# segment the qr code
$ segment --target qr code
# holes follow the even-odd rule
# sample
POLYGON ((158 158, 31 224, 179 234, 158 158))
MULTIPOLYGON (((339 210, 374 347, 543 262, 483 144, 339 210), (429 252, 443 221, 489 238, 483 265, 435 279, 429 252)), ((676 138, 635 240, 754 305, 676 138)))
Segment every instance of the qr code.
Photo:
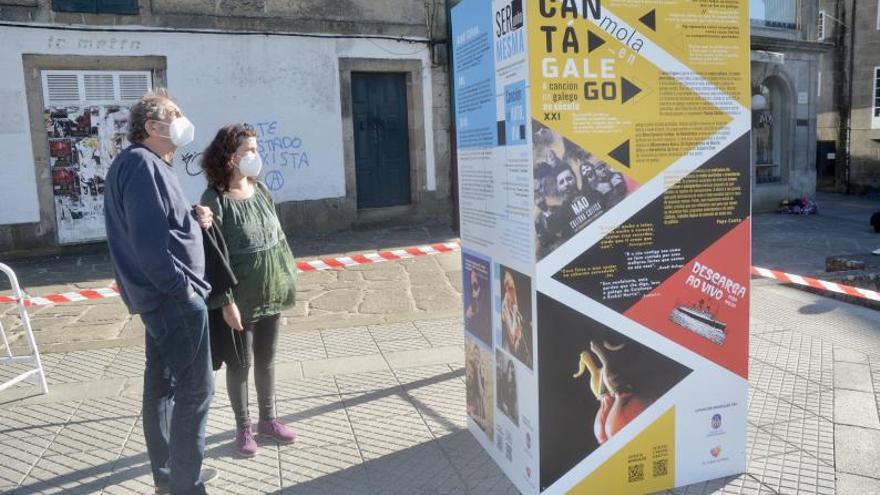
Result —
POLYGON ((642 481, 644 480, 644 466, 643 462, 638 464, 633 464, 628 467, 628 480, 630 483, 642 481))
POLYGON ((653 462, 653 477, 659 477, 668 475, 668 459, 660 459, 662 460, 657 460, 653 462))

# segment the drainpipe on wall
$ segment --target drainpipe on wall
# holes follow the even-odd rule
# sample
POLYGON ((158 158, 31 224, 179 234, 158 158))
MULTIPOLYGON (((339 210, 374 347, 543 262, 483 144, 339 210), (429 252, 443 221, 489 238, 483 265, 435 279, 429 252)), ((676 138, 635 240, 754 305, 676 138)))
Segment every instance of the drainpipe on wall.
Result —
POLYGON ((849 65, 849 73, 847 97, 846 142, 845 140, 845 165, 844 172, 845 188, 846 194, 851 194, 851 145, 853 92, 855 39, 856 30, 855 21, 855 14, 857 11, 857 0, 852 0, 851 14, 848 28, 850 37, 848 67, 849 65))
POLYGON ((844 1, 837 2, 836 11, 839 27, 836 38, 837 54, 835 58, 837 75, 835 79, 839 121, 838 140, 842 162, 835 172, 835 182, 838 190, 842 186, 847 194, 850 194, 851 136, 851 126, 852 106, 854 45, 855 33, 854 27, 856 0, 853 0, 850 16, 851 21, 847 17, 846 5, 844 1), (845 38, 849 34, 849 45, 845 38))

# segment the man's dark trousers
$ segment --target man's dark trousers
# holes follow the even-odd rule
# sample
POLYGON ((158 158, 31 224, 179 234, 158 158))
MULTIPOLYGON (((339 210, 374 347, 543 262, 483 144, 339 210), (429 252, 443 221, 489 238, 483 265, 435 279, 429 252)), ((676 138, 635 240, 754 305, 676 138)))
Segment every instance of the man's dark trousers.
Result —
POLYGON ((203 299, 196 294, 185 301, 169 297, 156 309, 141 315, 146 331, 146 365, 144 378, 143 411, 144 433, 154 479, 157 487, 176 495, 205 494, 205 488, 199 478, 205 447, 205 427, 213 392, 213 383, 207 307, 203 299))

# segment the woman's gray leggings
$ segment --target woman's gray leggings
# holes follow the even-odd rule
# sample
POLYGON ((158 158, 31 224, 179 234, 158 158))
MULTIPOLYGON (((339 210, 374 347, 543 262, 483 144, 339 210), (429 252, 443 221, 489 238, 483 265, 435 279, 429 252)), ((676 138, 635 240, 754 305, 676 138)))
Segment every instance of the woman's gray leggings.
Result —
POLYGON ((259 318, 256 322, 245 323, 243 331, 237 332, 233 331, 234 346, 224 346, 228 353, 226 357, 226 380, 229 398, 238 427, 250 424, 248 405, 248 375, 252 362, 254 367, 254 374, 260 420, 275 419, 274 362, 279 332, 280 314, 259 318))

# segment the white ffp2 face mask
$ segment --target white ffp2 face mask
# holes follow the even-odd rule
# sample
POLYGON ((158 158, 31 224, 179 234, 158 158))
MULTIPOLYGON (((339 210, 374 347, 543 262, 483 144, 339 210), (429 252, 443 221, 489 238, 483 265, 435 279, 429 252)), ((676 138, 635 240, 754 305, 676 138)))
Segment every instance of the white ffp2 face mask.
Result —
POLYGON ((176 147, 182 147, 191 143, 194 139, 195 128, 191 121, 185 116, 177 117, 169 124, 165 122, 159 122, 168 126, 169 131, 169 136, 162 136, 169 138, 176 147))
POLYGON ((246 177, 258 177, 262 168, 262 162, 259 154, 252 152, 248 152, 239 160, 238 167, 242 175, 246 177))

